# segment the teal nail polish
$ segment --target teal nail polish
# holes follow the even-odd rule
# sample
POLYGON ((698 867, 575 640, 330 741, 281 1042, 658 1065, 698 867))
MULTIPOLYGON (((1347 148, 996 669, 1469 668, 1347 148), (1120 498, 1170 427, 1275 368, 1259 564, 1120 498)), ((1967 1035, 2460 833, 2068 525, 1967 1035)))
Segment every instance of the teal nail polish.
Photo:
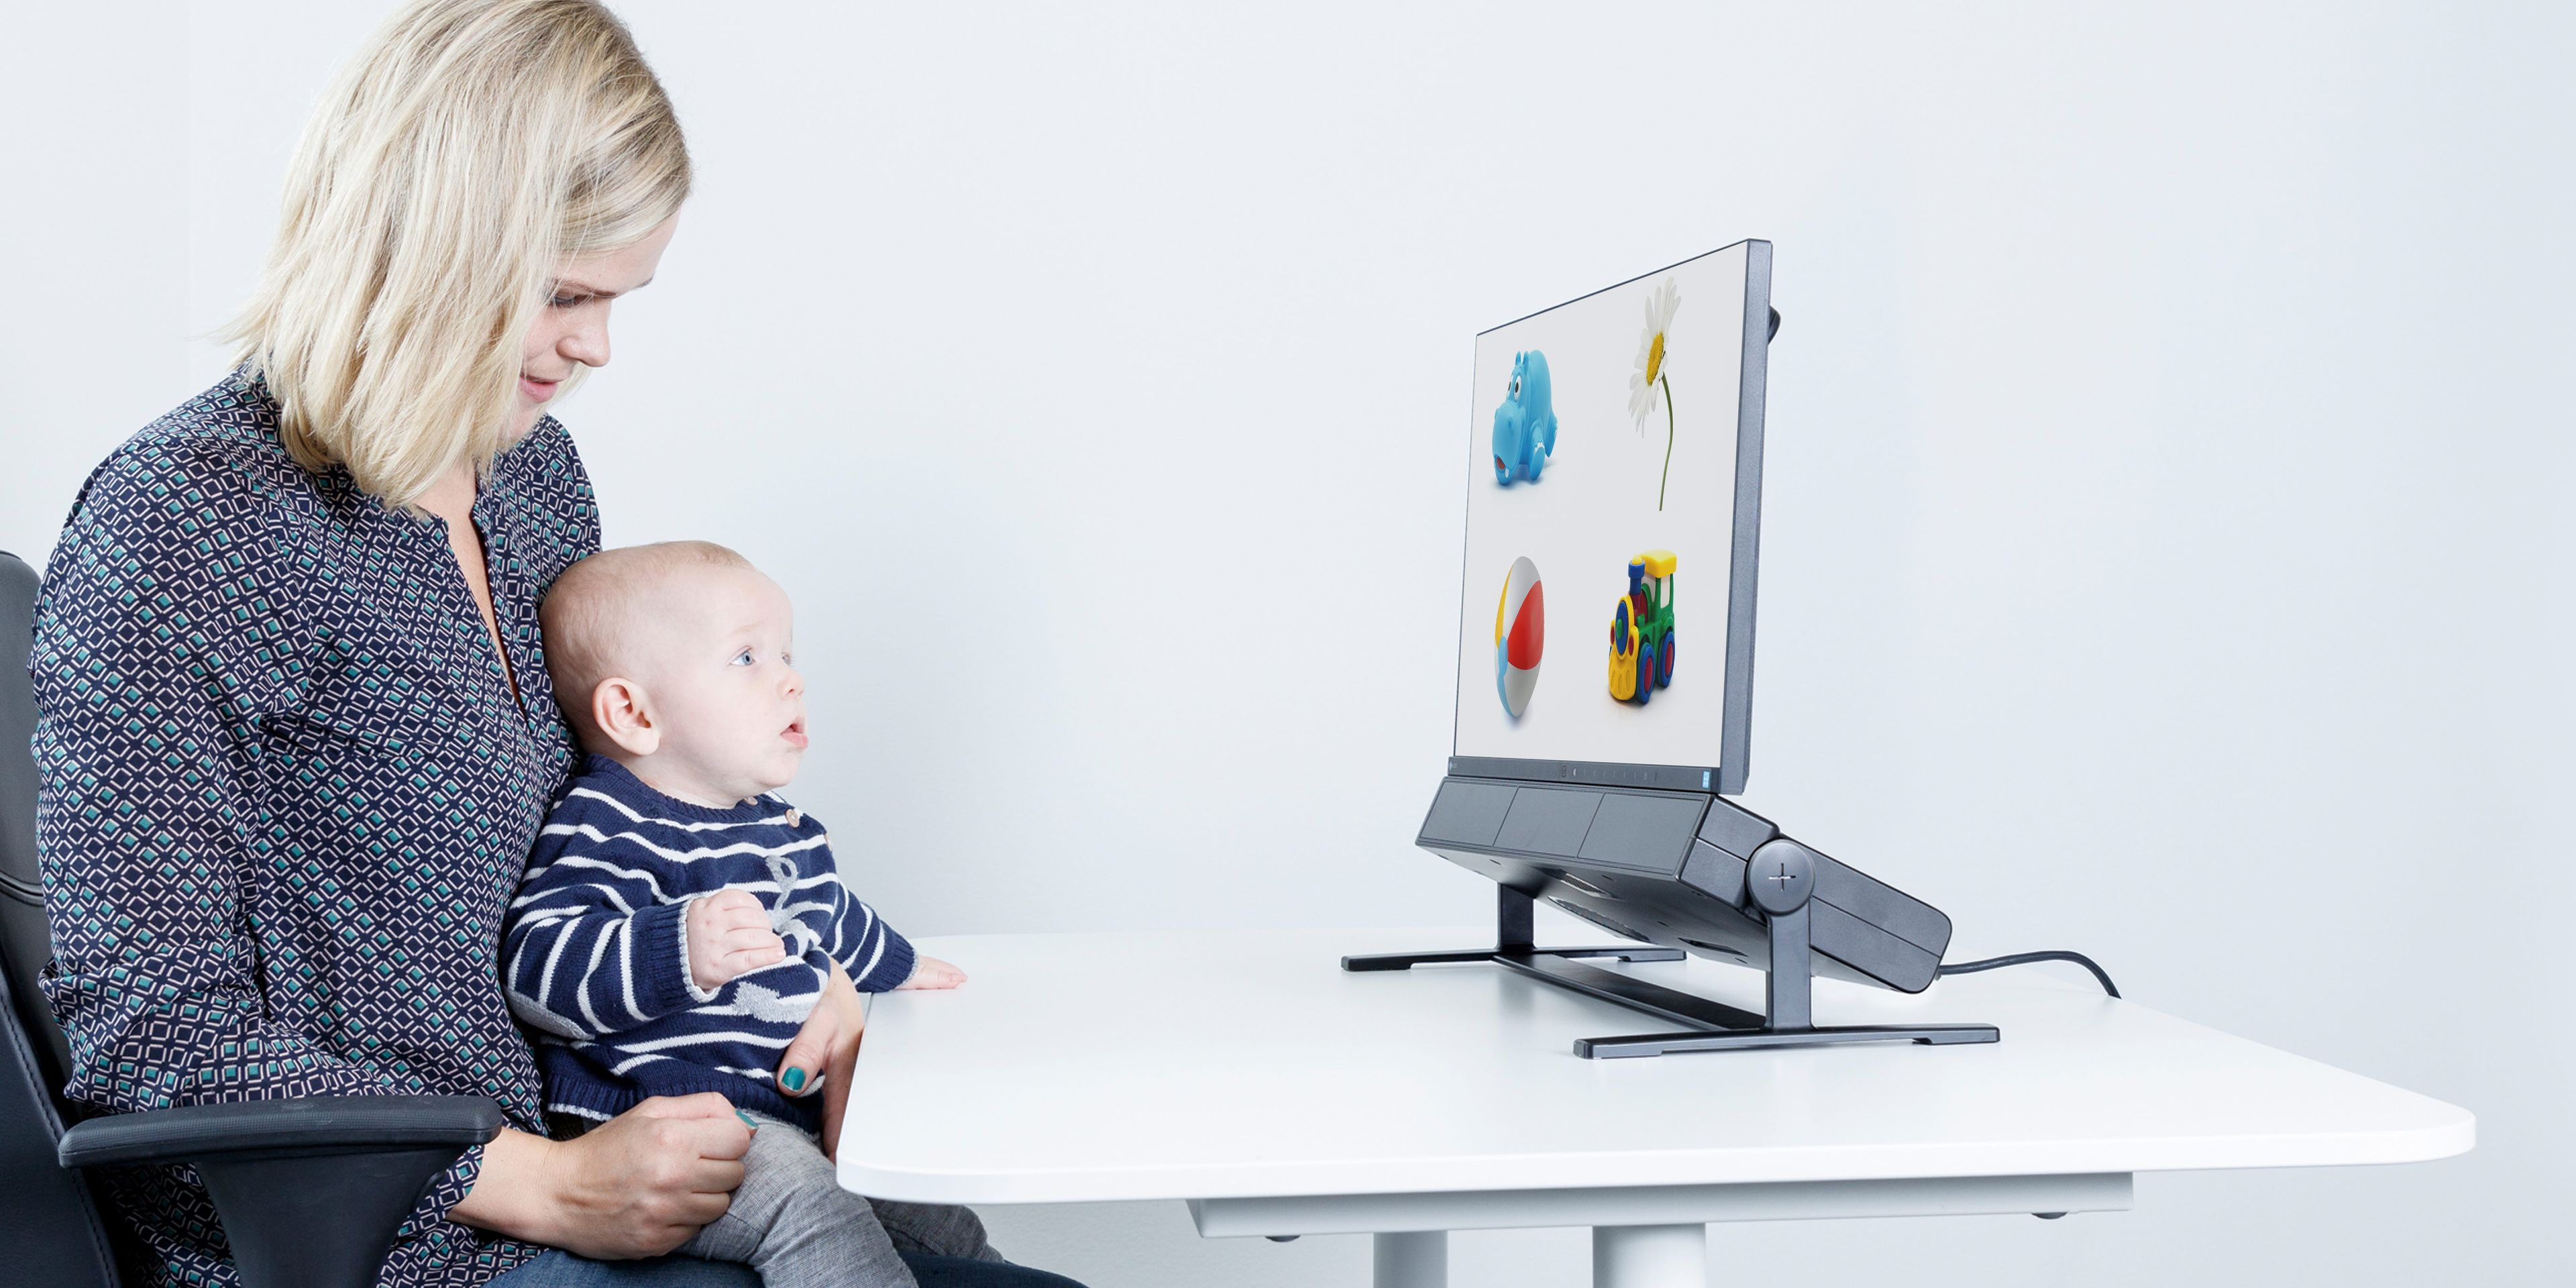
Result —
POLYGON ((791 1067, 782 1077, 781 1081, 789 1091, 800 1091, 805 1084, 806 1078, 805 1072, 800 1068, 791 1067))
POLYGON ((758 1125, 747 1113, 737 1108, 735 1111, 738 1117, 747 1127, 751 1127, 756 1130, 758 1125))

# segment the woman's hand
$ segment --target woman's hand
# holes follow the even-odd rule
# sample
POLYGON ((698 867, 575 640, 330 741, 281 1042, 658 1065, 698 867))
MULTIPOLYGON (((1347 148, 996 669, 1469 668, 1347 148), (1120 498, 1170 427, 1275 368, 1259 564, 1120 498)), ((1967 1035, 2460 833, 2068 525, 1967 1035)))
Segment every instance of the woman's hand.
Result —
POLYGON ((473 1190, 450 1213, 457 1221, 601 1260, 643 1258, 671 1252, 729 1208, 731 1192, 740 1184, 753 1129, 721 1095, 652 1098, 572 1141, 559 1142, 508 1130, 488 1144, 473 1190))
POLYGON ((790 1096, 810 1096, 819 1080, 823 1094, 822 1139, 826 1156, 837 1160, 837 1144, 866 1012, 865 1004, 838 961, 833 961, 831 975, 811 1015, 785 1051, 776 1074, 781 1089, 790 1096))

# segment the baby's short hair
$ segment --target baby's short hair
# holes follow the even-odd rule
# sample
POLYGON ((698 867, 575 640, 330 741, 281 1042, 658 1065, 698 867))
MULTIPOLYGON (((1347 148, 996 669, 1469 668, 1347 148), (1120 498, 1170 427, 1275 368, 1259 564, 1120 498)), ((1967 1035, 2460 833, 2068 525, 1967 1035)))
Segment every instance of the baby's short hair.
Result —
POLYGON ((591 696, 601 680, 634 672, 631 641, 652 637, 648 615, 657 611, 653 594, 678 574, 714 567, 752 569, 753 565, 739 553, 718 543, 690 540, 607 549, 576 562, 557 578, 539 606, 543 648, 557 701, 576 733, 591 743, 599 736, 590 717, 591 696))

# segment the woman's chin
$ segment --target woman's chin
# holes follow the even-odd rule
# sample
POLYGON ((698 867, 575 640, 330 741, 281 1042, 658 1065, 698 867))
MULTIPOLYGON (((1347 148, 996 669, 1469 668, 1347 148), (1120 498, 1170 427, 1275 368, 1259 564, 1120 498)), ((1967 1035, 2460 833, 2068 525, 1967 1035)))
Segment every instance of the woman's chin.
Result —
POLYGON ((500 449, 506 451, 515 446, 531 432, 544 414, 544 407, 539 404, 531 404, 523 398, 514 416, 512 425, 505 429, 500 439, 500 449))

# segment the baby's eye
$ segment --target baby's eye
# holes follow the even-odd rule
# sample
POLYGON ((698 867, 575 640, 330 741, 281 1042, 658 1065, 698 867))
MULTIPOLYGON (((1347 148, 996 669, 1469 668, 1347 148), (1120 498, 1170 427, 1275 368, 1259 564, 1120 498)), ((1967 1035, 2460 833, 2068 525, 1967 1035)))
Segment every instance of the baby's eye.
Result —
POLYGON ((729 664, 737 666, 750 666, 755 664, 754 655, 751 649, 745 648, 733 657, 729 664))

